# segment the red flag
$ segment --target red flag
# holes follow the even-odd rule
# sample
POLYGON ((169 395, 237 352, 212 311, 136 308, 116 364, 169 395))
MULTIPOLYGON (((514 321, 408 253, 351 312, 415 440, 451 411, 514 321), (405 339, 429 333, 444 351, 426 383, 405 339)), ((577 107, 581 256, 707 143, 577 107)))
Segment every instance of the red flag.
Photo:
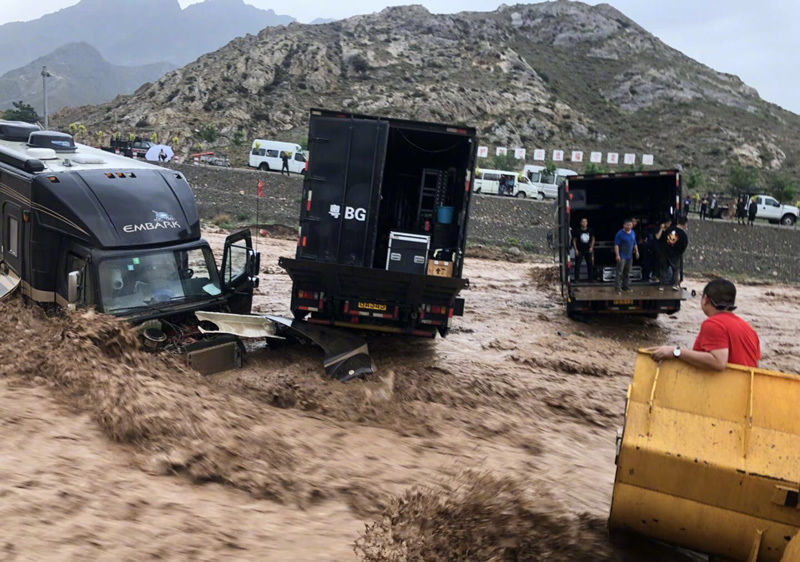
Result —
POLYGON ((257 196, 260 198, 264 196, 264 188, 265 184, 262 180, 258 180, 257 187, 257 196))

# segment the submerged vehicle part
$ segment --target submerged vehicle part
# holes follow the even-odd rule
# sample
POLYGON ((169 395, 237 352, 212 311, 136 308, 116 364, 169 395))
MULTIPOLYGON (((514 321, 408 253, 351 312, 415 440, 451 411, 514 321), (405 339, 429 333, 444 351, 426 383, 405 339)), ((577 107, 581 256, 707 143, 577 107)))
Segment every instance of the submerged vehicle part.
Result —
POLYGON ((325 354, 323 364, 328 376, 344 382, 372 374, 374 370, 366 342, 358 335, 327 327, 310 325, 306 322, 270 315, 262 316, 204 312, 199 311, 194 313, 199 322, 198 329, 202 334, 228 334, 240 338, 298 339, 310 341, 322 348, 325 354))
POLYGON ((345 382, 358 378, 362 378, 374 373, 374 367, 370 358, 367 343, 363 338, 356 334, 321 326, 313 325, 306 322, 275 316, 266 316, 271 320, 287 328, 289 333, 293 332, 309 340, 323 349, 324 353, 323 364, 329 377, 345 382))
POLYGON ((674 360, 655 363, 647 353, 639 353, 628 394, 624 428, 618 444, 618 458, 609 523, 610 529, 632 531, 660 540, 734 560, 779 561, 788 544, 800 528, 800 420, 795 409, 800 400, 800 375, 730 365, 722 372, 711 372, 674 360))

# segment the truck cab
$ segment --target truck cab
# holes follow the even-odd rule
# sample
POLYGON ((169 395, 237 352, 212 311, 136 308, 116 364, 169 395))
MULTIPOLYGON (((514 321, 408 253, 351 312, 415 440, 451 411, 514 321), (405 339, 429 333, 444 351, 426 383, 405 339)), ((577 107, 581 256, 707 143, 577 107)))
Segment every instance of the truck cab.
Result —
POLYGON ((800 211, 797 207, 789 205, 782 205, 776 198, 766 195, 761 194, 754 196, 757 204, 757 218, 765 219, 774 224, 781 224, 787 226, 793 226, 797 221, 800 215, 800 211))

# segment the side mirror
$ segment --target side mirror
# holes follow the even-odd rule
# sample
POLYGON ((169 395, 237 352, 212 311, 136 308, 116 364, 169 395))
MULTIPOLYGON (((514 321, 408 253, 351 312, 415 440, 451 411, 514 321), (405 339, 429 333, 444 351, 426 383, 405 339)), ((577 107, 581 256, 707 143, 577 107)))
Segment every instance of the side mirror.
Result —
POLYGON ((68 300, 67 298, 69 304, 76 304, 79 299, 79 293, 81 273, 80 271, 73 271, 68 274, 68 300))

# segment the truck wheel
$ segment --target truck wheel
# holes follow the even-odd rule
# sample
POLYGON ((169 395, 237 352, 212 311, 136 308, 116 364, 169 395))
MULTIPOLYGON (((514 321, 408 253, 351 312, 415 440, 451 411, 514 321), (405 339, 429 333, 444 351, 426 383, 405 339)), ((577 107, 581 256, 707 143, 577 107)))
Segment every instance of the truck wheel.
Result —
POLYGON ((522 191, 518 191, 518 192, 516 195, 517 198, 524 199, 526 198, 526 193, 522 191))
POLYGON ((481 193, 481 189, 479 186, 475 191, 476 195, 477 194, 481 193))
POLYGON ((293 312, 294 319, 300 321, 304 320, 308 313, 305 311, 294 310, 293 312))
POLYGON ((794 225, 796 221, 796 217, 795 216, 790 214, 787 214, 783 216, 781 220, 781 224, 785 226, 792 226, 794 225))
POLYGON ((262 162, 259 167, 260 170, 265 172, 270 170, 268 163, 264 162, 262 162))
POLYGON ((540 201, 545 199, 545 196, 543 192, 538 192, 537 195, 536 199, 540 201))

